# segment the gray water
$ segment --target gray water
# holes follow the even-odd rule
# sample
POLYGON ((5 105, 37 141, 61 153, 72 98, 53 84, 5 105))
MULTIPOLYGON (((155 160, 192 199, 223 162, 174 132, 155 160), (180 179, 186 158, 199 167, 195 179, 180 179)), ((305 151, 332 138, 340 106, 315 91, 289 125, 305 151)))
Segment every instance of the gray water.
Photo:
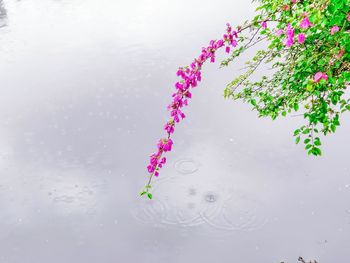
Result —
POLYGON ((111 0, 31 0, 15 1, 1 1, 0 13, 0 263, 127 262, 192 262, 213 263, 246 262, 261 263, 296 262, 299 256, 322 263, 346 262, 350 260, 350 174, 348 156, 350 117, 346 114, 336 135, 325 139, 322 158, 307 157, 302 146, 293 145, 292 130, 304 121, 299 117, 289 117, 279 120, 259 119, 247 104, 222 99, 224 85, 238 74, 245 57, 225 69, 218 69, 218 64, 207 65, 203 73, 204 80, 194 92, 191 104, 186 111, 188 117, 177 129, 174 148, 160 177, 154 183, 154 200, 150 201, 137 197, 147 179, 146 166, 149 154, 155 150, 155 142, 163 135, 162 126, 167 118, 166 104, 170 101, 177 67, 188 64, 211 38, 220 38, 227 22, 237 24, 253 15, 253 7, 248 1, 148 0, 115 1, 111 0))

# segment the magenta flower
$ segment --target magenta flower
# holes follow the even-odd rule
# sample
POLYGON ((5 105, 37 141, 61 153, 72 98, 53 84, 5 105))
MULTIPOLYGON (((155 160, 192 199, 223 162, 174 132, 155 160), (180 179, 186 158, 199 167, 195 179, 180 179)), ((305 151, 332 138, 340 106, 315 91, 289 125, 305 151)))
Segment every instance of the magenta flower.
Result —
POLYGON ((323 79, 327 81, 328 81, 328 75, 322 72, 317 72, 314 76, 314 82, 318 83, 321 79, 323 79))
MULTIPOLYGON (((167 163, 166 162, 166 157, 162 157, 160 160, 159 164, 158 162, 158 167, 161 168, 162 168, 163 164, 167 163)), ((157 174, 156 176, 158 176, 157 174)))
POLYGON ((302 21, 300 25, 300 28, 307 29, 307 28, 312 26, 311 22, 310 22, 308 17, 306 16, 302 21))
POLYGON ((162 145, 164 152, 166 152, 171 151, 173 143, 171 139, 170 138, 168 139, 163 139, 162 141, 163 145, 162 145))
POLYGON ((226 32, 227 30, 227 33, 231 33, 232 29, 231 25, 228 23, 226 24, 227 28, 226 32))
POLYGON ((292 38, 294 38, 294 29, 289 22, 287 26, 286 33, 287 37, 292 38))
POLYGON ((163 151, 166 152, 170 152, 173 145, 173 141, 169 138, 170 139, 163 139, 159 140, 158 145, 158 152, 159 154, 155 154, 151 155, 151 165, 158 164, 158 160, 160 157, 160 155, 163 151), (156 158, 156 162, 155 160, 156 158))
POLYGON ((153 173, 155 169, 155 167, 150 165, 149 166, 148 164, 147 169, 149 173, 153 173))
POLYGON ((302 44, 304 43, 306 38, 305 35, 306 34, 300 33, 302 34, 298 34, 298 41, 301 45, 302 44))
POLYGON ((224 45, 224 42, 221 38, 217 43, 217 47, 220 48, 224 45))
POLYGON ((291 47, 294 43, 294 28, 290 25, 292 24, 288 23, 286 31, 286 34, 287 38, 285 44, 287 47, 291 47))
POLYGON ((281 29, 279 29, 276 31, 276 35, 279 36, 283 34, 285 32, 281 29))
POLYGON ((265 21, 264 20, 261 24, 262 28, 266 29, 267 27, 267 22, 265 21))
POLYGON ((285 45, 288 47, 290 47, 294 44, 294 40, 291 38, 287 38, 286 43, 285 41, 285 45))
POLYGON ((166 157, 163 157, 160 162, 161 164, 165 164, 166 162, 166 157))
POLYGON ((164 126, 164 130, 166 130, 168 134, 170 134, 174 133, 174 121, 170 120, 172 121, 167 122, 164 126))
POLYGON ((314 76, 314 82, 319 82, 321 79, 323 75, 323 73, 321 72, 317 72, 314 76))
POLYGON ((232 46, 235 47, 237 46, 237 41, 236 40, 232 40, 231 43, 232 46))
POLYGON ((336 34, 334 33, 339 31, 339 27, 335 25, 335 26, 332 27, 330 31, 330 34, 332 35, 336 34))
POLYGON ((226 32, 220 40, 211 40, 208 46, 203 48, 199 56, 187 67, 180 67, 175 74, 181 79, 175 83, 175 91, 172 95, 172 101, 167 107, 170 112, 170 118, 163 127, 167 134, 167 138, 159 140, 157 144, 157 151, 151 155, 147 170, 151 175, 158 176, 159 174, 159 170, 166 162, 166 158, 161 155, 172 150, 173 142, 170 137, 174 133, 176 124, 186 117, 182 110, 182 108, 188 105, 188 100, 191 99, 192 95, 189 89, 196 87, 201 80, 201 70, 203 65, 206 61, 215 62, 216 52, 220 48, 225 47, 225 51, 229 54, 231 47, 236 47, 238 43, 237 42, 238 35, 237 31, 233 30, 230 24, 227 24, 226 32))

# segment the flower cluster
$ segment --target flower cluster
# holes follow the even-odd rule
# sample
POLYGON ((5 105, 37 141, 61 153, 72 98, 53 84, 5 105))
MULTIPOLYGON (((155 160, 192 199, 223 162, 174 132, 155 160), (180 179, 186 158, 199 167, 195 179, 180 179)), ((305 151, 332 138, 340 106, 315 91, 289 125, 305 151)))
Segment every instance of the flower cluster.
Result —
MULTIPOLYGON (((174 133, 176 124, 177 124, 186 117, 182 110, 188 103, 189 99, 191 99, 192 95, 189 88, 195 88, 202 79, 201 72, 203 64, 209 60, 211 63, 215 63, 216 53, 218 49, 225 48, 226 53, 229 53, 232 47, 237 47, 238 31, 240 30, 234 31, 230 24, 227 24, 226 33, 218 40, 211 40, 207 47, 203 47, 200 55, 188 66, 179 68, 176 74, 180 79, 179 81, 175 83, 175 87, 176 91, 172 94, 172 101, 167 108, 170 112, 170 119, 165 123, 164 128, 167 134, 167 138, 160 139, 157 145, 157 151, 150 156, 150 160, 147 169, 150 174, 150 179, 146 187, 145 191, 141 192, 141 196, 147 194, 149 198, 153 198, 149 191, 151 180, 153 176, 158 176, 160 168, 166 163, 166 157, 162 157, 165 152, 171 151, 173 143, 170 136, 174 133)), ((267 27, 263 23, 263 27, 267 27)))
MULTIPOLYGON (((287 24, 286 33, 286 40, 285 44, 287 47, 291 47, 294 43, 295 34, 295 30, 291 25, 290 23, 287 24)), ((308 15, 309 14, 305 12, 304 14, 303 12, 303 17, 304 17, 300 23, 300 29, 308 29, 309 27, 313 27, 313 25, 310 21, 308 15)), ((306 39, 306 35, 304 33, 300 33, 297 37, 298 37, 298 41, 299 45, 304 43, 306 39)), ((336 25, 334 25, 330 30, 330 34, 333 35, 341 29, 336 25)), ((276 33, 278 36, 283 34, 283 30, 279 29, 276 33)), ((267 27, 265 20, 262 24, 263 28, 267 27)), ((347 20, 350 21, 350 14, 347 15, 347 20)), ((284 7, 285 10, 289 10, 289 5, 287 9, 284 7)), ((297 1, 293 1, 294 4, 297 1)))
POLYGON ((294 37, 295 33, 294 32, 294 28, 292 27, 290 23, 288 23, 286 31, 286 35, 287 37, 285 45, 288 47, 291 47, 294 43, 294 37))
MULTIPOLYGON (((294 43, 295 34, 295 30, 291 25, 289 22, 286 29, 286 40, 285 44, 287 47, 291 47, 294 43)), ((303 13, 304 17, 300 24, 300 29, 308 29, 308 28, 313 26, 309 19, 308 15, 307 13, 303 13)), ((299 45, 304 43, 306 39, 306 35, 303 33, 301 33, 297 35, 299 45)), ((277 31, 277 35, 280 35, 284 32, 281 29, 277 31)))
MULTIPOLYGON (((290 23, 287 24, 286 33, 286 39, 285 46, 289 47, 293 46, 294 42, 295 34, 295 30, 291 25, 290 23)), ((303 13, 303 18, 301 22, 300 23, 300 29, 307 29, 311 27, 313 27, 313 25, 310 21, 307 12, 303 13)), ((327 74, 321 72, 317 72, 314 76, 314 82, 317 83, 322 79, 328 81, 328 77, 327 74)), ((299 45, 304 43, 306 39, 306 35, 303 33, 299 33, 297 37, 298 41, 299 45)), ((336 25, 334 25, 330 30, 330 34, 333 35, 341 29, 336 25)), ((279 29, 276 33, 278 36, 283 34, 283 30, 279 29)), ((266 22, 263 22, 262 26, 265 28, 267 27, 266 22)), ((337 55, 339 59, 343 54, 341 52, 337 55)), ((347 20, 350 21, 350 14, 347 15, 347 20)), ((289 10, 289 6, 287 4, 288 8, 284 7, 284 10, 289 10)), ((297 1, 292 1, 293 5, 297 3, 297 1)))
MULTIPOLYGON (((350 83, 350 0, 311 0, 307 1, 297 0, 265 0, 257 0, 261 5, 256 9, 260 12, 251 20, 255 22, 251 30, 251 37, 241 40, 239 44, 245 47, 245 43, 257 43, 262 39, 267 39, 267 48, 258 51, 252 59, 248 62, 244 72, 230 82, 223 93, 226 98, 240 99, 251 104, 261 117, 268 116, 274 119, 280 116, 286 116, 290 113, 300 111, 306 123, 294 131, 295 140, 296 144, 304 137, 305 149, 309 155, 321 156, 321 140, 319 136, 335 133, 340 123, 340 115, 350 110, 350 100, 348 90, 350 83), (269 63, 275 71, 271 76, 263 76, 258 80, 250 78, 262 63, 269 63), (267 23, 257 24, 261 19, 272 22, 273 27, 267 28, 267 23), (259 32, 260 26, 266 29, 259 32)), ((244 52, 235 52, 235 57, 226 60, 224 65, 228 65, 236 57, 244 52)))

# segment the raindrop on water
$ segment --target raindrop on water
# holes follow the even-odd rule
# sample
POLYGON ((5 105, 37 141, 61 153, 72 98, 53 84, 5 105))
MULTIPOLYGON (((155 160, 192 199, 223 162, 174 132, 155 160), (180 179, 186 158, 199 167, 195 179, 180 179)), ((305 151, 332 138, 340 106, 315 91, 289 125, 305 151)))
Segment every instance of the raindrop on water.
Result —
POLYGON ((216 202, 217 198, 217 196, 213 193, 207 193, 204 198, 206 202, 207 202, 211 203, 216 202))

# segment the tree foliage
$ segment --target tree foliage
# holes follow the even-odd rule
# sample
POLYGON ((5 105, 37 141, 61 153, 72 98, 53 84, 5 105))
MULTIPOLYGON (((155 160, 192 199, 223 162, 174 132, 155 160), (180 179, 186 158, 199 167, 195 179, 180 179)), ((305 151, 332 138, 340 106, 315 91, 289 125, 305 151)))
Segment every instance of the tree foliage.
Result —
POLYGON ((240 48, 233 51, 228 59, 222 61, 222 66, 227 66, 245 51, 263 41, 267 41, 267 47, 256 52, 255 56, 248 62, 245 72, 228 84, 224 92, 224 97, 236 100, 240 99, 251 104, 261 117, 269 116, 273 119, 298 111, 305 119, 305 124, 295 130, 294 134, 296 143, 302 140, 308 153, 314 155, 321 155, 321 146, 320 134, 326 135, 335 132, 340 123, 340 114, 350 110, 350 99, 346 91, 350 81, 350 0, 315 0, 309 1, 259 0, 260 5, 257 9, 258 14, 250 21, 245 22, 240 28, 244 29, 248 28, 249 32, 239 37, 240 48), (263 63, 267 63, 274 70, 270 76, 262 76, 257 82, 252 76, 263 63))

